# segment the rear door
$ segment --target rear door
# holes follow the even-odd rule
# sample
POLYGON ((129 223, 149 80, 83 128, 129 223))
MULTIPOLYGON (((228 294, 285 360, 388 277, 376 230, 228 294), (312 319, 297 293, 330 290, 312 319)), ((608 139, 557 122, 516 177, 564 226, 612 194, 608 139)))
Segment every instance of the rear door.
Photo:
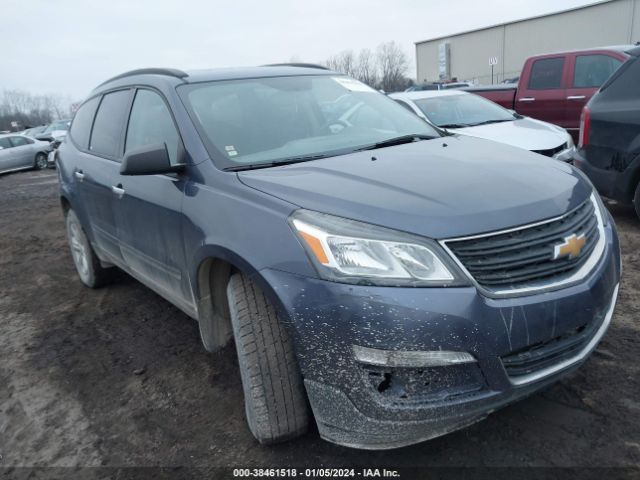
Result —
POLYGON ((129 88, 104 94, 101 98, 97 97, 99 104, 93 123, 87 151, 82 153, 78 159, 74 174, 78 184, 78 188, 90 225, 95 246, 107 259, 116 263, 121 263, 122 258, 119 246, 114 210, 114 203, 118 195, 114 188, 120 165, 123 149, 123 142, 126 119, 133 91, 129 88))
POLYGON ((570 63, 569 84, 567 91, 566 122, 564 127, 576 138, 578 134, 580 118, 583 107, 602 85, 620 66, 624 61, 622 55, 605 52, 585 54, 572 54, 568 59, 570 63))
POLYGON ((520 114, 558 125, 564 127, 566 123, 566 90, 568 71, 568 63, 564 55, 540 57, 526 63, 522 75, 522 81, 516 95, 516 111, 520 114))
POLYGON ((35 161, 35 154, 33 146, 34 141, 22 136, 13 136, 9 138, 13 146, 12 153, 15 163, 15 168, 33 166, 35 161))
MULTIPOLYGON (((189 288, 182 232, 182 201, 186 182, 181 174, 168 174, 127 176, 116 173, 115 183, 121 194, 116 200, 116 218, 122 255, 125 262, 145 283, 188 312, 194 312, 194 302, 189 288)), ((125 152, 153 145, 165 143, 172 164, 182 163, 184 148, 177 128, 167 103, 160 93, 152 89, 140 88, 135 95, 128 123, 125 144, 125 152)))
POLYGON ((12 151, 13 150, 13 146, 8 137, 0 137, 0 147, 2 147, 0 150, 0 172, 11 170, 17 168, 12 151))

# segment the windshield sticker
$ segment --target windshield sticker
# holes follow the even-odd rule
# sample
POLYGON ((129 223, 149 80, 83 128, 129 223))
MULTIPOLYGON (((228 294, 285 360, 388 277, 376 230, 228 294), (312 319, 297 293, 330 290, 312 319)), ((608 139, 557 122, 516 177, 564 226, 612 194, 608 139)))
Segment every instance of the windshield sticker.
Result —
POLYGON ((225 146, 225 149, 227 153, 227 155, 231 157, 239 155, 238 154, 238 153, 233 145, 229 146, 225 146))
POLYGON ((351 91, 358 92, 375 92, 375 90, 367 85, 361 82, 351 78, 345 77, 332 77, 334 81, 335 81, 345 88, 351 91))

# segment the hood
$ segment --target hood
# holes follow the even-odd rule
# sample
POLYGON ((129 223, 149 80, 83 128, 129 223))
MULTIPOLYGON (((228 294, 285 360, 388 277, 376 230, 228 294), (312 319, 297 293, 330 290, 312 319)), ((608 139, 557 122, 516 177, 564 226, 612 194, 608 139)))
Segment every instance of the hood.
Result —
POLYGON ((529 118, 524 118, 516 120, 467 128, 455 129, 449 129, 449 131, 461 134, 494 141, 510 145, 532 151, 546 150, 558 147, 568 141, 568 134, 564 129, 548 123, 529 118))
POLYGON ((569 165, 519 149, 489 141, 460 136, 452 136, 279 167, 268 168, 238 173, 239 179, 246 185, 284 200, 300 207, 438 239, 488 232, 530 223, 558 216, 577 206, 591 194, 591 188, 569 165))

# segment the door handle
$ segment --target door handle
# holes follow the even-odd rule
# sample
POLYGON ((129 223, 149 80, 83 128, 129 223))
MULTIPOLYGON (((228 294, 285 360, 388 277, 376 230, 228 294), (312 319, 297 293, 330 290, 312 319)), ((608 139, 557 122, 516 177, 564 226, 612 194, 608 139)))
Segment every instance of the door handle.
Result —
POLYGON ((81 182, 84 180, 85 176, 83 172, 81 171, 76 171, 75 170, 74 175, 79 182, 81 182))
POLYGON ((111 187, 112 191, 119 199, 122 198, 125 193, 125 190, 123 189, 121 184, 116 185, 118 186, 113 186, 111 187))
POLYGON ((535 100, 535 98, 533 97, 523 97, 518 100, 520 102, 534 102, 535 100))
POLYGON ((584 95, 574 95, 570 96, 566 96, 567 100, 583 100, 587 97, 584 95))

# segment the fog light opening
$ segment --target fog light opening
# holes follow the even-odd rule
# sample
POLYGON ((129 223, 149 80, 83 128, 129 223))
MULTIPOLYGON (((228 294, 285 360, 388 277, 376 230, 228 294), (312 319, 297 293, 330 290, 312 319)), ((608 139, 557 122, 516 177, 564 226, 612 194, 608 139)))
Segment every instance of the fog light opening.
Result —
POLYGON ((415 368, 441 366, 448 366, 469 363, 475 363, 476 359, 468 352, 445 351, 438 350, 434 351, 417 351, 383 350, 353 345, 352 348, 355 359, 359 362, 366 364, 390 367, 411 367, 415 368))

